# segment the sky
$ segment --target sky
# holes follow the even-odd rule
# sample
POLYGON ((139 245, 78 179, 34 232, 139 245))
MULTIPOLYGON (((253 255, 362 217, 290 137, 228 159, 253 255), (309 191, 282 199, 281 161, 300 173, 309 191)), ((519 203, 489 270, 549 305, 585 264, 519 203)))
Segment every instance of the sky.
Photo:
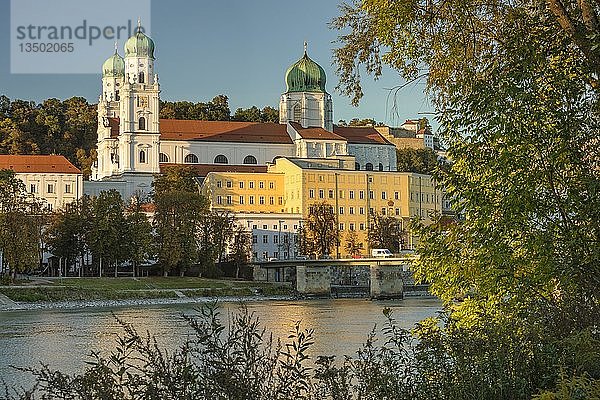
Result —
MULTIPOLYGON (((386 68, 379 81, 365 76, 363 88, 365 95, 358 107, 351 106, 349 98, 341 96, 334 90, 339 80, 335 74, 332 51, 337 45, 335 41, 339 33, 329 28, 330 21, 339 14, 338 1, 316 0, 291 1, 285 0, 196 0, 151 0, 151 36, 155 43, 155 71, 159 74, 162 100, 208 101, 218 94, 227 94, 232 114, 238 107, 267 106, 277 107, 281 93, 285 91, 284 75, 287 68, 302 56, 304 40, 308 42, 308 55, 323 67, 327 75, 327 91, 333 95, 334 121, 356 118, 371 118, 392 126, 400 125, 405 119, 420 117, 432 111, 432 107, 423 94, 423 84, 412 84, 403 89, 398 96, 398 115, 393 112, 387 89, 404 83, 396 72, 386 68)), ((111 50, 97 51, 98 73, 60 74, 11 74, 10 61, 10 44, 11 32, 10 0, 0 0, 0 93, 12 98, 39 101, 53 97, 62 99, 81 95, 96 104, 101 88, 100 69, 103 61, 111 55, 111 50)), ((51 0, 27 0, 46 5, 51 4, 51 0)), ((122 56, 124 41, 119 41, 118 46, 122 56)), ((138 16, 133 15, 130 19, 137 20, 138 16)))

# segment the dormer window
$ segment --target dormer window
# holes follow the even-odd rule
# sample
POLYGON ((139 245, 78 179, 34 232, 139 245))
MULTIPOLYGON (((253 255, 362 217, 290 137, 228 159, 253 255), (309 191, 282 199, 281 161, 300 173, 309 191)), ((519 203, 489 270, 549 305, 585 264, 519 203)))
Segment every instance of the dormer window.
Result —
POLYGON ((146 130, 146 121, 144 117, 140 117, 138 121, 138 130, 146 130))

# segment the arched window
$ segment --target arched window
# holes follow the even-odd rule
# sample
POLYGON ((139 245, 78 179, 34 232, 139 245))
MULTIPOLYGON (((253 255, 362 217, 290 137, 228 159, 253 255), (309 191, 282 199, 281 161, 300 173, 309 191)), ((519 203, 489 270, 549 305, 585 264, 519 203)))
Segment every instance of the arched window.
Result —
POLYGON ((159 162, 162 163, 168 163, 169 161, 169 157, 164 153, 160 153, 159 156, 159 162))
POLYGON ((214 163, 223 164, 228 164, 228 160, 226 156, 223 155, 219 155, 215 157, 214 162, 214 163))
POLYGON ((360 165, 357 161, 355 164, 355 170, 360 170, 360 165))
POLYGON ((141 150, 139 153, 139 162, 142 163, 146 163, 146 154, 145 150, 141 150))
POLYGON ((139 74, 139 78, 138 82, 141 83, 145 83, 145 77, 144 72, 140 72, 139 74))
POLYGON ((373 165, 370 163, 366 163, 365 168, 365 170, 369 171, 373 171, 373 165))
POLYGON ((299 123, 301 119, 301 108, 300 104, 296 104, 293 108, 293 121, 299 123))
POLYGON ((257 164, 257 159, 253 156, 251 155, 249 155, 245 157, 243 161, 243 164, 257 164))
POLYGON ((189 163, 194 164, 198 163, 198 157, 194 154, 191 153, 187 155, 184 160, 185 163, 189 163))
POLYGON ((383 171, 384 169, 383 164, 381 163, 379 163, 378 168, 379 171, 383 171))
POLYGON ((140 117, 138 121, 138 129, 141 130, 146 130, 146 121, 144 117, 140 117))

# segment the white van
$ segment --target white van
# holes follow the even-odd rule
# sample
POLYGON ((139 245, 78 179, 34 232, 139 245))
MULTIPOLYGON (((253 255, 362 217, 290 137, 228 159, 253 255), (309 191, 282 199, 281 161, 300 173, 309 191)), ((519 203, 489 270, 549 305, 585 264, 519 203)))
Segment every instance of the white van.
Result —
POLYGON ((389 249, 372 249, 372 257, 379 258, 379 257, 384 258, 388 258, 393 257, 393 254, 391 253, 389 249))

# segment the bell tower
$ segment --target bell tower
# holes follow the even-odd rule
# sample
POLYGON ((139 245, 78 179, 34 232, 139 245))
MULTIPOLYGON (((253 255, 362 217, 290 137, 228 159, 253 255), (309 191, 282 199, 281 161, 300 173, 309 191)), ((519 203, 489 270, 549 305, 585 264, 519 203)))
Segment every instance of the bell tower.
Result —
POLYGON ((321 127, 331 132, 333 131, 333 108, 331 96, 326 90, 326 74, 321 66, 307 56, 307 43, 304 42, 304 56, 287 69, 285 77, 286 85, 286 92, 282 94, 279 107, 280 123, 284 124, 291 121, 299 123, 304 127, 321 127))
POLYGON ((157 76, 154 72, 154 41, 144 34, 139 20, 137 31, 125 44, 124 73, 124 80, 123 87, 119 94, 120 98, 119 151, 119 172, 124 173, 139 173, 154 174, 159 173, 159 148, 160 144, 159 111, 159 96, 160 90, 157 76))

